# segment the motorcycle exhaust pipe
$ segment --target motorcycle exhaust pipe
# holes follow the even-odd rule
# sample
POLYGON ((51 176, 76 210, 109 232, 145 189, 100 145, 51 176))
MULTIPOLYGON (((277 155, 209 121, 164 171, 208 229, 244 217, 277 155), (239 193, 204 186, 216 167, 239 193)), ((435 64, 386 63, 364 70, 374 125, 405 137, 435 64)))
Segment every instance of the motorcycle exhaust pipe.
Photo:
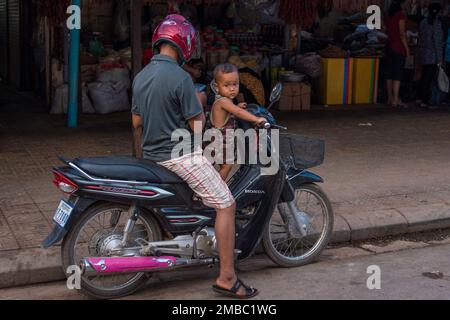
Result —
POLYGON ((80 263, 81 274, 85 276, 111 275, 116 274, 121 274, 143 272, 147 272, 164 271, 183 267, 208 264, 212 266, 215 262, 215 259, 205 259, 203 260, 178 258, 171 256, 153 257, 155 256, 141 257, 107 257, 83 258, 80 263))
POLYGON ((115 274, 122 273, 126 273, 147 272, 167 269, 175 266, 177 262, 177 258, 169 256, 165 257, 104 257, 106 258, 99 257, 82 259, 80 263, 81 274, 86 276, 115 274))

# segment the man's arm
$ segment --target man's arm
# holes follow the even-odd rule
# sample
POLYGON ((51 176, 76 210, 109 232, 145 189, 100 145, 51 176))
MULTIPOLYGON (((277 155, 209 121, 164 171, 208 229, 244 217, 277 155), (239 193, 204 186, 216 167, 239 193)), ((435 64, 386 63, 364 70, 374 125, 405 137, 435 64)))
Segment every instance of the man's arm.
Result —
POLYGON ((142 141, 143 124, 141 115, 133 114, 132 115, 133 134, 134 140, 134 146, 135 154, 136 158, 141 159, 143 158, 143 153, 141 141, 142 141))
POLYGON ((206 122, 206 118, 204 112, 203 112, 198 115, 188 120, 188 122, 189 126, 194 133, 195 134, 202 134, 203 130, 204 127, 206 122), (201 123, 201 126, 195 126, 195 123, 197 122, 201 123))

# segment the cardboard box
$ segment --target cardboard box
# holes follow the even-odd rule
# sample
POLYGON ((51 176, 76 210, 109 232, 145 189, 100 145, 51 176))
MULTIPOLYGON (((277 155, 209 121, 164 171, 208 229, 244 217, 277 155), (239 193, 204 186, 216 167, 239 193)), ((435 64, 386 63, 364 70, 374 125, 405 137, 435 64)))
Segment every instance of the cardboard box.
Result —
POLYGON ((301 98, 301 109, 304 110, 310 110, 311 102, 311 87, 312 86, 304 84, 306 85, 303 88, 301 98))
POLYGON ((282 95, 278 104, 278 110, 283 111, 292 111, 292 97, 290 96, 284 96, 282 95))
POLYGON ((304 84, 300 82, 291 82, 293 83, 287 82, 289 83, 283 83, 283 90, 282 95, 289 96, 294 96, 301 95, 302 93, 302 89, 304 84))
POLYGON ((285 111, 295 111, 308 110, 310 109, 311 93, 311 85, 304 83, 287 83, 283 85, 283 90, 281 98, 278 105, 278 110, 285 111))
POLYGON ((302 97, 301 95, 297 95, 292 97, 292 110, 295 111, 301 111, 302 109, 301 107, 302 97))

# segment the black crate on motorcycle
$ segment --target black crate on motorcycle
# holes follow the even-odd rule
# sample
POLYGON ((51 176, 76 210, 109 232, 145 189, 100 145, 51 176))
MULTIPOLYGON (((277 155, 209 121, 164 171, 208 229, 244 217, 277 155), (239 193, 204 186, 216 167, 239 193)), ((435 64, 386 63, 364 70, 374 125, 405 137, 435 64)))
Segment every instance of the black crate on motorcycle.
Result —
POLYGON ((295 168, 301 170, 319 166, 324 162, 325 148, 325 141, 320 139, 310 138, 302 135, 292 134, 284 134, 280 133, 279 149, 280 157, 287 166, 291 168, 295 168))

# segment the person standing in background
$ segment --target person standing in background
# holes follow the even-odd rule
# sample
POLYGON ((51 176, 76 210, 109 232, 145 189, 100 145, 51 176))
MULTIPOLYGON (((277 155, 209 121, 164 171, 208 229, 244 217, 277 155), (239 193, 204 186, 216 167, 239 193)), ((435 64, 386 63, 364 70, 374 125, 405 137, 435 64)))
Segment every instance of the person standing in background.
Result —
POLYGON ((395 107, 407 107, 402 102, 399 95, 401 83, 403 75, 406 57, 410 55, 406 34, 406 22, 407 18, 402 6, 406 0, 393 0, 391 5, 385 22, 388 39, 388 45, 386 50, 387 78, 388 104, 389 104, 395 107))
POLYGON ((443 66, 443 53, 444 49, 443 36, 443 30, 441 22, 438 16, 442 8, 439 3, 430 3, 428 10, 428 16, 421 21, 419 32, 419 48, 420 62, 422 66, 422 74, 419 86, 419 103, 421 107, 427 107, 431 97, 432 84, 436 77, 438 67, 443 66))
MULTIPOLYGON (((450 75, 450 27, 447 22, 447 26, 444 25, 444 32, 445 30, 447 35, 446 37, 445 48, 444 57, 445 67, 445 71, 447 75, 450 75)), ((447 94, 447 97, 446 99, 447 105, 450 101, 450 94, 447 94)), ((448 16, 446 20, 448 21, 448 16)))

